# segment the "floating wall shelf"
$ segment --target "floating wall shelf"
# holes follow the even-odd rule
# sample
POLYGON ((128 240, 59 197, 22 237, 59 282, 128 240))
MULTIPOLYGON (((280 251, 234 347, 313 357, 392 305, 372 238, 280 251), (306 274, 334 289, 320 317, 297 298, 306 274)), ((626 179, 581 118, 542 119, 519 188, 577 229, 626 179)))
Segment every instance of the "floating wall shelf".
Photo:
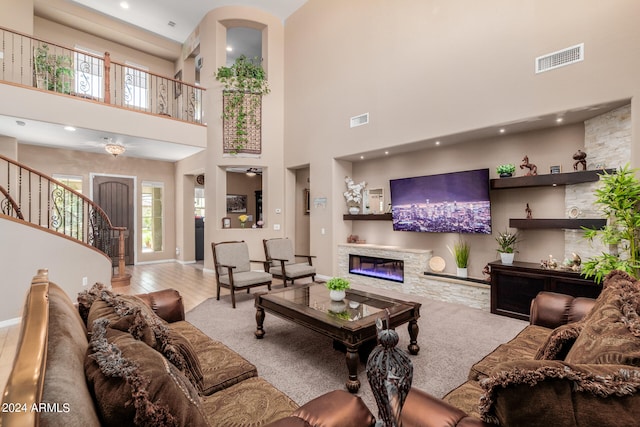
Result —
POLYGON ((509 227, 521 229, 580 229, 583 227, 601 229, 606 225, 606 219, 588 219, 583 219, 509 219, 509 227))
POLYGON ((354 215, 348 214, 343 215, 343 220, 375 220, 392 221, 392 213, 385 213, 383 214, 358 214, 354 215))
MULTIPOLYGON (((491 189, 497 190, 515 188, 533 187, 556 186, 567 185, 598 181, 604 170, 588 170, 586 171, 579 171, 555 174, 550 174, 530 176, 523 176, 495 179, 490 180, 491 189)), ((608 174, 615 173, 615 169, 604 169, 608 174)))

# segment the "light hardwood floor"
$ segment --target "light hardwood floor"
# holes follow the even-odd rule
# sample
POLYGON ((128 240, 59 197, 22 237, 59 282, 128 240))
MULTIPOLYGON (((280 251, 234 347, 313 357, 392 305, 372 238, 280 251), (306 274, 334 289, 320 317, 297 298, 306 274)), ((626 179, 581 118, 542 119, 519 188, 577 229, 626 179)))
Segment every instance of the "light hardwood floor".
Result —
MULTIPOLYGON (((173 288, 178 290, 183 298, 185 311, 189 311, 207 299, 216 296, 215 273, 211 271, 204 271, 202 263, 190 264, 185 265, 173 262, 166 263, 141 265, 127 267, 127 271, 132 275, 130 286, 115 288, 115 293, 132 294, 146 293, 162 289, 173 288)), ((11 327, 0 328, 0 391, 3 390, 12 367, 20 329, 20 325, 10 326, 11 327)), ((222 287, 221 297, 229 295, 228 291, 222 287)), ((70 297, 75 300, 75 295, 70 297)))

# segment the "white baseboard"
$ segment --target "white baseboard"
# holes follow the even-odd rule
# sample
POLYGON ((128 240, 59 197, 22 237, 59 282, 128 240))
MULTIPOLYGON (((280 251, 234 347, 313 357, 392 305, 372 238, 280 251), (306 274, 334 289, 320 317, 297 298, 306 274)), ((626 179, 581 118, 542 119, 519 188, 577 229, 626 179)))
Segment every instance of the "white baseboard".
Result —
POLYGON ((141 262, 139 261, 134 264, 136 265, 148 265, 153 264, 170 263, 177 262, 177 260, 175 259, 165 259, 167 260, 163 260, 147 261, 141 262))
POLYGON ((21 322, 21 318, 19 317, 15 318, 2 321, 0 321, 0 329, 2 328, 9 327, 20 324, 21 322))

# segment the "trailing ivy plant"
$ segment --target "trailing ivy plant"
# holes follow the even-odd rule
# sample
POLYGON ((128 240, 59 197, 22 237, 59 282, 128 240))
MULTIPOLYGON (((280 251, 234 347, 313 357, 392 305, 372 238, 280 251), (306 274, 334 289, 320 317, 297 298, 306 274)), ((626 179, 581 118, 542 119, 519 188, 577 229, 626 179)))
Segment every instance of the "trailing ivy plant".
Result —
POLYGON ((260 97, 270 92, 265 72, 258 58, 250 59, 242 55, 235 60, 233 65, 229 67, 223 66, 218 68, 215 78, 222 83, 226 101, 223 111, 223 119, 232 122, 235 128, 235 143, 234 148, 236 153, 242 150, 248 141, 250 127, 259 125, 260 115, 260 97))
POLYGON ((610 252, 595 256, 583 263, 582 274, 587 278, 593 277, 597 283, 601 283, 604 277, 613 270, 622 270, 637 278, 640 271, 640 182, 636 176, 637 170, 631 169, 627 165, 622 167, 615 173, 609 174, 605 171, 601 178, 601 185, 595 191, 597 198, 595 203, 600 206, 603 213, 609 219, 607 225, 600 230, 584 228, 586 238, 592 241, 597 238, 610 248, 610 252))

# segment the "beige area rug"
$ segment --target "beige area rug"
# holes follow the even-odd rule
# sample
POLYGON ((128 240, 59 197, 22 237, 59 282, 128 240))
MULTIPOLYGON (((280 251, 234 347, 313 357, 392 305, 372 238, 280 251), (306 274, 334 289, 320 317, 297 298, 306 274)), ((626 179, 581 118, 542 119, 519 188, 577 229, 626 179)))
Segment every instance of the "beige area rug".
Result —
MULTIPOLYGON (((299 404, 303 404, 322 394, 335 389, 344 389, 347 376, 345 354, 333 349, 332 340, 320 334, 267 313, 264 323, 265 337, 260 340, 255 338, 256 323, 253 296, 236 292, 237 308, 232 310, 229 295, 222 296, 220 302, 210 298, 186 314, 186 318, 209 336, 224 343, 256 366, 259 374, 299 404)), ((422 303, 419 325, 418 343, 421 349, 418 355, 410 356, 414 367, 413 386, 440 397, 465 381, 471 365, 502 343, 511 339, 526 326, 526 322, 455 304, 447 303, 409 295, 375 289, 375 293, 385 294, 400 299, 411 300, 422 303)), ((358 393, 376 416, 378 412, 366 375, 365 367, 361 364, 357 375, 362 385, 358 393)), ((397 329, 400 339, 398 347, 406 351, 409 340, 407 328, 403 325, 397 329)))

